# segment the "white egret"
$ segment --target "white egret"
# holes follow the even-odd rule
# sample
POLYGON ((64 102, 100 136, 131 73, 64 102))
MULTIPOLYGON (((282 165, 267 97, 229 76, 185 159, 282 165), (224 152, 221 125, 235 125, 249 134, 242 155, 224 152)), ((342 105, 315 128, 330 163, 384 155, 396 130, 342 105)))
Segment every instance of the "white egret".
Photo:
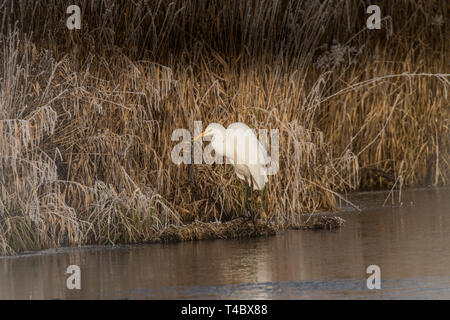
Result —
MULTIPOLYGON (((215 123, 209 124, 203 133, 193 139, 194 141, 202 137, 211 137, 211 145, 218 156, 225 157, 226 161, 234 166, 235 172, 238 178, 244 181, 250 187, 251 193, 251 197, 253 200, 253 190, 263 190, 268 181, 266 165, 269 163, 270 159, 264 146, 260 143, 253 130, 245 124, 240 122, 230 124, 226 130, 221 124, 215 123)), ((243 207, 247 211, 248 190, 246 190, 243 207)), ((254 222, 254 216, 252 213, 252 219, 254 222)))

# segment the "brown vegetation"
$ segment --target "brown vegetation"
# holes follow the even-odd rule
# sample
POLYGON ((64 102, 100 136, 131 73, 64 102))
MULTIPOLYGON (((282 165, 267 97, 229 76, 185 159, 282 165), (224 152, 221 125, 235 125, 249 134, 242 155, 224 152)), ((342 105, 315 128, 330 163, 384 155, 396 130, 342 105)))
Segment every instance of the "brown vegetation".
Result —
MULTIPOLYGON (((0 41, 0 254, 13 254, 21 251, 66 245, 146 242, 164 238, 190 239, 211 238, 200 234, 183 235, 176 232, 199 223, 213 222, 208 230, 215 230, 214 223, 232 221, 240 215, 239 183, 229 166, 177 165, 172 163, 170 153, 176 142, 170 140, 174 128, 192 129, 194 121, 229 123, 242 120, 253 128, 280 129, 280 171, 272 177, 262 196, 267 228, 283 228, 302 223, 303 213, 337 209, 345 200, 344 194, 351 190, 422 185, 448 185, 450 177, 449 156, 449 9, 447 1, 382 1, 382 30, 365 29, 369 1, 165 1, 78 0, 82 13, 82 30, 71 31, 66 28, 66 1, 1 0, 0 5, 1 30, 0 41)), ((220 238, 228 232, 220 226, 220 238)))

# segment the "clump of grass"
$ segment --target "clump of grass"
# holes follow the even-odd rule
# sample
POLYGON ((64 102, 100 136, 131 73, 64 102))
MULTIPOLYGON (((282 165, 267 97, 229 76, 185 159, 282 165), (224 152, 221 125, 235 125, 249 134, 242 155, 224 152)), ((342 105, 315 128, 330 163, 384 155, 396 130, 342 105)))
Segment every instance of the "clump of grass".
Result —
POLYGON ((279 170, 262 194, 264 224, 275 230, 306 223, 305 213, 337 209, 347 200, 344 194, 352 190, 422 185, 447 185, 450 179, 448 90, 450 86, 446 45, 447 1, 379 2, 385 19, 381 30, 365 30, 367 1, 260 1, 257 6, 253 2, 228 1, 221 4, 205 1, 75 1, 82 9, 82 30, 70 31, 66 28, 66 1, 3 0, 0 5, 1 84, 0 113, 0 254, 12 254, 25 250, 64 245, 130 243, 175 239, 181 240, 252 235, 245 225, 238 227, 240 209, 239 182, 231 168, 221 165, 173 165, 171 133, 178 128, 193 129, 194 121, 229 123, 241 120, 254 128, 276 129, 280 131, 279 170))
POLYGON ((331 230, 338 229, 344 226, 345 222, 343 218, 335 216, 326 216, 320 215, 322 216, 315 216, 309 218, 303 223, 292 227, 295 229, 314 230, 331 230))
POLYGON ((191 241, 200 240, 223 239, 235 239, 257 237, 272 236, 276 234, 277 228, 266 222, 261 221, 254 223, 241 218, 240 218, 222 223, 218 222, 208 223, 196 221, 188 225, 176 227, 172 226, 164 230, 161 234, 155 241, 170 242, 191 241))

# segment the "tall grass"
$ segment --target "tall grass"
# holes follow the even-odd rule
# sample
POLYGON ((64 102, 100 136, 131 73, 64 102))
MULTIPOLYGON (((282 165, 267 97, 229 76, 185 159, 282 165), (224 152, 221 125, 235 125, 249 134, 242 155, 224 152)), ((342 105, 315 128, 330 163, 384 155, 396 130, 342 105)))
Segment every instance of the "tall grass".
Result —
POLYGON ((367 1, 142 1, 74 1, 82 10, 82 30, 70 31, 66 28, 66 1, 2 0, 0 4, 1 29, 0 168, 0 253, 5 254, 60 245, 130 243, 159 240, 165 230, 187 225, 192 221, 223 222, 236 218, 240 213, 239 182, 229 166, 176 165, 171 162, 171 133, 178 128, 193 129, 194 121, 229 123, 241 120, 255 128, 280 129, 280 170, 270 181, 262 196, 266 221, 278 229, 302 223, 303 213, 338 209, 346 199, 344 194, 352 190, 421 185, 445 185, 449 183, 449 63, 448 32, 449 10, 447 1, 378 1, 384 17, 381 30, 365 30, 367 1))

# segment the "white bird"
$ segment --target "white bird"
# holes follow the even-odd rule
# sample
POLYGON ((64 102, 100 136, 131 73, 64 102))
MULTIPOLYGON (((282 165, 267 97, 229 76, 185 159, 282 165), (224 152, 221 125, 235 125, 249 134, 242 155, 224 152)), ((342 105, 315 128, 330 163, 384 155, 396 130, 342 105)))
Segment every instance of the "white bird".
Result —
MULTIPOLYGON (((270 159, 264 146, 260 143, 253 130, 245 124, 240 122, 230 124, 226 130, 221 124, 215 123, 209 124, 203 133, 193 139, 194 141, 202 137, 211 137, 211 145, 215 152, 221 157, 225 157, 227 162, 233 165, 238 178, 245 181, 251 189, 258 190, 263 190, 268 180, 266 167, 270 159)), ((245 209, 247 206, 247 199, 248 195, 246 191, 245 202, 245 209)), ((250 194, 253 198, 253 193, 250 194)))

